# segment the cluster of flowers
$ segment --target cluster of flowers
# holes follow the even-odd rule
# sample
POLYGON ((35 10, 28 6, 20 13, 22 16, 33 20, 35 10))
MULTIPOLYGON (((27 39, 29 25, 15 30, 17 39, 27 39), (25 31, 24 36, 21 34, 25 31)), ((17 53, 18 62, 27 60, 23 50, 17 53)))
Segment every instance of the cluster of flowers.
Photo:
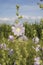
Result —
MULTIPOLYGON (((28 40, 28 39, 25 35, 25 26, 24 28, 23 24, 19 23, 17 24, 16 22, 12 27, 12 31, 14 34, 16 36, 20 39, 18 40, 22 39, 20 40, 28 40)), ((14 40, 14 36, 13 35, 9 35, 9 40, 13 40, 12 41, 14 40)))
MULTIPOLYGON (((24 26, 20 23, 16 24, 10 28, 12 28, 12 33, 13 31, 14 35, 9 35, 8 41, 11 42, 9 41, 14 41, 15 36, 18 37, 19 40, 28 40, 28 39, 25 35, 25 30, 24 26)), ((4 43, 1 43, 0 46, 0 50, 3 50, 3 53, 1 53, 5 55, 4 52, 5 49, 8 53, 8 56, 12 56, 14 54, 14 50, 13 49, 8 47, 8 44, 4 43)), ((15 61, 14 64, 15 65, 15 61)), ((0 65, 1 65, 1 64, 0 63, 0 65)))
POLYGON ((34 65, 40 65, 40 57, 36 57, 35 59, 34 57, 34 62, 35 60, 34 65))
MULTIPOLYGON (((36 45, 36 47, 32 47, 35 49, 36 53, 37 55, 40 50, 42 50, 43 52, 43 46, 42 49, 39 43, 39 38, 37 37, 35 37, 32 39, 33 41, 36 45)), ((34 65, 40 65, 40 60, 41 62, 40 56, 36 57, 34 59, 34 65)))
POLYGON ((13 49, 9 49, 5 43, 1 43, 3 44, 0 44, 0 49, 4 50, 8 50, 8 54, 9 53, 8 55, 10 55, 14 54, 12 53, 13 51, 13 49))
MULTIPOLYGON (((7 44, 6 43, 2 43, 0 44, 1 56, 3 58, 1 60, 4 61, 4 59, 6 58, 5 56, 6 56, 5 51, 8 52, 8 57, 11 57, 14 54, 14 50, 12 48, 8 48, 7 44)), ((0 65, 6 65, 5 62, 0 63, 0 65), (2 64, 3 63, 3 64, 2 64)))
MULTIPOLYGON (((16 36, 18 40, 22 40, 25 41, 26 40, 27 42, 28 39, 25 35, 25 26, 24 28, 23 24, 19 23, 18 24, 14 24, 11 28, 12 28, 12 31, 14 35, 9 35, 8 41, 11 42, 9 41, 14 41, 15 37, 16 36)), ((11 48, 12 49, 8 48, 8 45, 4 43, 3 43, 1 44, 0 45, 0 49, 7 50, 8 52, 8 56, 12 56, 14 54, 14 50, 11 48)), ((34 37, 32 40, 36 45, 36 47, 33 46, 33 47, 35 50, 37 54, 40 50, 41 48, 43 51, 43 47, 42 49, 39 43, 39 41, 40 41, 38 37, 34 37)), ((39 56, 36 56, 34 59, 34 65, 40 65, 40 60, 41 60, 39 56)), ((14 64, 15 65, 15 61, 14 64)), ((0 65, 1 65, 1 64, 0 63, 0 65)))

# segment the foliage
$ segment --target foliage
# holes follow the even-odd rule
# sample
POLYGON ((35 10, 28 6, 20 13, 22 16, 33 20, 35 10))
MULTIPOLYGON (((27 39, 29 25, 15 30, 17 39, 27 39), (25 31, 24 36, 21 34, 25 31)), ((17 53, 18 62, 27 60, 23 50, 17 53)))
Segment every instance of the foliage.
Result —
POLYGON ((11 34, 11 26, 9 25, 3 24, 1 25, 0 26, 0 39, 3 37, 8 38, 9 34, 11 34))
MULTIPOLYGON (((43 62, 43 57, 42 56, 43 56, 43 52, 41 50, 36 53, 36 52, 34 48, 38 45, 39 45, 32 42, 32 40, 30 39, 28 41, 22 41, 22 40, 14 39, 13 43, 12 41, 8 41, 9 40, 4 38, 0 42, 1 45, 3 43, 4 44, 5 43, 8 49, 5 50, 0 48, 0 64, 2 64, 2 65, 14 65, 15 64, 15 65, 34 65, 34 59, 36 56, 40 56, 41 57, 41 60, 40 60, 41 61, 41 65, 43 65, 42 61, 43 62), (13 52, 11 52, 11 53, 9 52, 9 50, 13 49, 13 52), (10 54, 9 54, 10 53, 10 54)), ((42 46, 43 45, 43 42, 41 40, 39 44, 42 46)))
MULTIPOLYGON (((41 23, 39 24, 35 24, 37 23, 30 25, 32 24, 26 23, 24 23, 25 31, 25 35, 29 38, 34 38, 32 37, 37 36, 41 39, 42 34, 43 36, 42 32, 43 26, 43 20, 41 18, 41 23)), ((2 24, 1 26, 0 24, 0 38, 2 38, 2 36, 6 38, 8 38, 9 34, 13 34, 11 30, 11 25, 2 24)))
POLYGON ((35 64, 35 60, 34 59, 38 57, 40 57, 40 60, 38 62, 40 61, 40 65, 43 65, 43 24, 42 23, 38 24, 32 24, 32 25, 28 23, 24 23, 25 30, 25 34, 28 38, 28 40, 19 39, 20 37, 15 36, 12 32, 11 28, 12 26, 4 24, 0 25, 0 64, 3 65, 35 65, 34 62, 35 64), (32 38, 36 36, 39 37, 40 40, 39 43, 37 43, 33 42, 32 38), (13 37, 12 41, 11 39, 10 41, 11 37, 13 37), (10 38, 9 40, 9 35, 11 35, 10 38))
POLYGON ((41 32, 43 28, 43 24, 39 23, 41 24, 32 24, 32 25, 28 23, 24 23, 25 29, 25 35, 29 38, 33 38, 34 36, 38 36, 41 40, 41 32))

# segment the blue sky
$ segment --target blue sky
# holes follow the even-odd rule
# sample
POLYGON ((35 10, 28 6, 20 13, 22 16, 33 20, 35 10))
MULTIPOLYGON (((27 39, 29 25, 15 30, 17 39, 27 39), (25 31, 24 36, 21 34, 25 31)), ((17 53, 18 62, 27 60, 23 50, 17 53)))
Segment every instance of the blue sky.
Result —
POLYGON ((36 4, 41 1, 39 0, 0 0, 0 17, 12 17, 16 16, 16 4, 19 4, 20 6, 20 13, 21 15, 32 16, 43 16, 43 10, 39 8, 40 7, 36 4))
POLYGON ((19 4, 20 6, 20 11, 19 9, 20 15, 21 15, 28 19, 28 17, 31 17, 33 19, 39 18, 40 20, 41 16, 43 19, 43 10, 38 7, 40 6, 36 4, 39 3, 43 3, 43 2, 40 2, 40 0, 0 0, 0 21, 14 21, 14 20, 16 17, 16 4, 19 4))

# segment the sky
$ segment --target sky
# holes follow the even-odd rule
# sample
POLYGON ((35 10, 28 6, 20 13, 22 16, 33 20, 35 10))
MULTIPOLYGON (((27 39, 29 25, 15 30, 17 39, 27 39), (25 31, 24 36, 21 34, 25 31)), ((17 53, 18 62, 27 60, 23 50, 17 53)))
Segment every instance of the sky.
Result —
POLYGON ((27 18, 30 17, 34 19, 36 16, 36 18, 40 18, 43 17, 43 10, 38 7, 40 6, 36 3, 43 3, 39 1, 41 0, 0 0, 0 21, 1 19, 6 20, 10 20, 10 19, 14 20, 16 16, 16 4, 19 4, 20 6, 20 10, 19 11, 20 15, 22 15, 27 18))

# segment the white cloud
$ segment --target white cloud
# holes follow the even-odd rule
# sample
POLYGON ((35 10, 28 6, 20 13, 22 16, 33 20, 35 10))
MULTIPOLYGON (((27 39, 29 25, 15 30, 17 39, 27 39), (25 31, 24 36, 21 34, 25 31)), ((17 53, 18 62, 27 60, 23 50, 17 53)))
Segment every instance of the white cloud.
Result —
POLYGON ((0 18, 0 24, 4 24, 2 23, 9 24, 13 24, 16 18, 15 16, 15 18, 13 17, 11 18, 0 18))
POLYGON ((0 21, 13 21, 17 18, 15 17, 16 18, 13 17, 11 18, 0 18, 0 21))
POLYGON ((42 16, 38 16, 37 18, 39 19, 43 18, 42 16))
POLYGON ((42 16, 29 16, 23 15, 23 18, 30 19, 39 19, 43 18, 42 16))
POLYGON ((29 16, 22 15, 24 16, 21 17, 28 19, 29 19, 29 16))
MULTIPOLYGON (((12 23, 10 24, 14 23, 14 21, 18 18, 16 17, 9 18, 5 17, 7 18, 0 18, 0 23, 12 23)), ((39 19, 43 18, 42 16, 29 16, 23 15, 22 17, 25 19, 30 20, 28 19, 38 20, 36 19, 41 20, 39 19)))
MULTIPOLYGON (((28 18, 35 19, 39 19, 43 18, 42 16, 30 16, 22 15, 23 18, 30 19, 28 18)), ((13 21, 17 19, 17 17, 7 18, 8 17, 4 18, 0 18, 0 21, 13 21)))
POLYGON ((5 21, 10 21, 10 19, 8 18, 0 18, 0 20, 5 21))

